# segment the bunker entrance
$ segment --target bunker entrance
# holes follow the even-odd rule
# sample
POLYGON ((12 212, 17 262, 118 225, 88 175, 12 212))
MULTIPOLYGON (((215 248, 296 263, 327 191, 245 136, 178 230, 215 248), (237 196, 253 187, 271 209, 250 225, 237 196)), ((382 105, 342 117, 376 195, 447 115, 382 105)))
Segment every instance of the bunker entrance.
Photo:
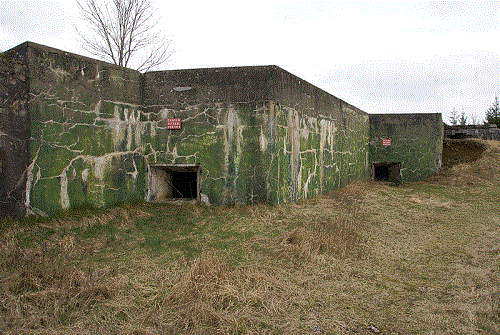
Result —
POLYGON ((198 199, 199 195, 200 175, 201 169, 199 165, 185 164, 174 164, 170 165, 150 165, 149 182, 149 201, 158 202, 165 202, 170 200, 185 199, 198 199))
POLYGON ((400 172, 401 168, 401 162, 396 162, 388 163, 387 161, 382 163, 373 163, 373 175, 375 181, 386 182, 391 182, 397 184, 401 184, 401 176, 400 172))

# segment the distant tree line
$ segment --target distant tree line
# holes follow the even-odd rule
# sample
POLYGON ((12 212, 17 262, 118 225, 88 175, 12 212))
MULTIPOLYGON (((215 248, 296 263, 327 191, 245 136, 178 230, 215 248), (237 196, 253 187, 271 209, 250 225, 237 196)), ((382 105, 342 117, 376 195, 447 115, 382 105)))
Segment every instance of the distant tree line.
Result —
POLYGON ((470 120, 469 124, 473 125, 477 125, 485 123, 493 124, 500 128, 500 105, 499 101, 498 96, 495 96, 494 102, 492 104, 487 110, 485 114, 485 119, 481 119, 479 115, 475 114, 466 117, 464 110, 460 112, 453 108, 448 118, 449 123, 452 125, 466 125, 470 120))

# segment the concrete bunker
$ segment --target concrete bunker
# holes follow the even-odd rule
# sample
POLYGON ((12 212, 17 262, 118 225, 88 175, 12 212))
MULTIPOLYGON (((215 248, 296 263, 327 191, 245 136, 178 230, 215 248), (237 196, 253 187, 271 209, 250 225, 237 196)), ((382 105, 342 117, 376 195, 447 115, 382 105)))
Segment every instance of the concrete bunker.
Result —
POLYGON ((151 164, 149 167, 149 201, 154 202, 164 202, 181 199, 188 200, 199 199, 200 195, 200 182, 201 166, 198 164, 151 164))
POLYGON ((0 184, 0 205, 0 216, 42 213, 54 215, 72 207, 111 207, 127 201, 166 201, 173 199, 196 199, 212 205, 252 204, 263 203, 274 205, 310 198, 372 175, 373 162, 401 162, 401 183, 421 180, 437 173, 441 165, 443 125, 441 114, 369 114, 276 66, 261 66, 154 71, 144 73, 30 42, 26 42, 3 53, 13 62, 0 62, 0 91, 5 92, 5 99, 0 99, 0 147, 4 149, 3 180, 0 184))
POLYGON ((391 182, 397 184, 401 184, 401 162, 379 162, 377 163, 373 163, 373 177, 374 181, 385 182, 391 182))

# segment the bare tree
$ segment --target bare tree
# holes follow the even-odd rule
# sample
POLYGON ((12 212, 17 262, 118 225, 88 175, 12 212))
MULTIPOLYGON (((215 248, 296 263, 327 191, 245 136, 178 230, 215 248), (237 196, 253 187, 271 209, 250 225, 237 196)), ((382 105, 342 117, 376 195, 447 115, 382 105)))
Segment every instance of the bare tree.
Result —
POLYGON ((86 0, 82 2, 76 0, 83 19, 94 34, 88 36, 75 27, 83 43, 83 48, 93 55, 105 60, 124 67, 131 66, 140 71, 147 71, 167 62, 176 51, 170 48, 171 40, 153 31, 159 20, 153 19, 154 9, 148 0, 113 0, 104 2, 96 0, 86 0))
POLYGON ((472 113, 470 117, 471 121, 471 124, 474 125, 480 125, 481 123, 480 116, 478 114, 474 113, 472 113))

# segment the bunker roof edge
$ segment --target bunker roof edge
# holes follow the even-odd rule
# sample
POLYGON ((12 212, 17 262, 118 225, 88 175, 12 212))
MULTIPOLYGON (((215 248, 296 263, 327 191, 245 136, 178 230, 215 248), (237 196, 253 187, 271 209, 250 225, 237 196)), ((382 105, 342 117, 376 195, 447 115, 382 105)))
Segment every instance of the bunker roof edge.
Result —
POLYGON ((26 41, 4 52, 7 54, 18 51, 19 49, 26 48, 33 48, 38 49, 49 52, 74 57, 83 60, 102 64, 112 68, 124 70, 138 73, 142 72, 130 68, 124 67, 111 63, 94 58, 70 52, 55 48, 47 46, 37 43, 29 41, 26 41))
MULTIPOLYGON (((247 70, 254 71, 269 71, 268 81, 274 79, 277 74, 284 74, 292 78, 292 80, 302 85, 308 86, 313 90, 319 93, 339 101, 341 105, 346 106, 361 114, 370 115, 370 114, 351 104, 316 86, 284 69, 277 65, 259 65, 220 67, 213 67, 201 68, 183 69, 161 70, 154 71, 142 72, 90 57, 47 46, 34 42, 26 41, 4 52, 6 54, 12 53, 24 48, 33 48, 48 52, 65 55, 86 61, 98 63, 117 69, 139 73, 143 78, 149 75, 159 74, 184 73, 201 71, 214 72, 227 72, 247 70)), ((271 95, 269 98, 272 99, 271 95)))

